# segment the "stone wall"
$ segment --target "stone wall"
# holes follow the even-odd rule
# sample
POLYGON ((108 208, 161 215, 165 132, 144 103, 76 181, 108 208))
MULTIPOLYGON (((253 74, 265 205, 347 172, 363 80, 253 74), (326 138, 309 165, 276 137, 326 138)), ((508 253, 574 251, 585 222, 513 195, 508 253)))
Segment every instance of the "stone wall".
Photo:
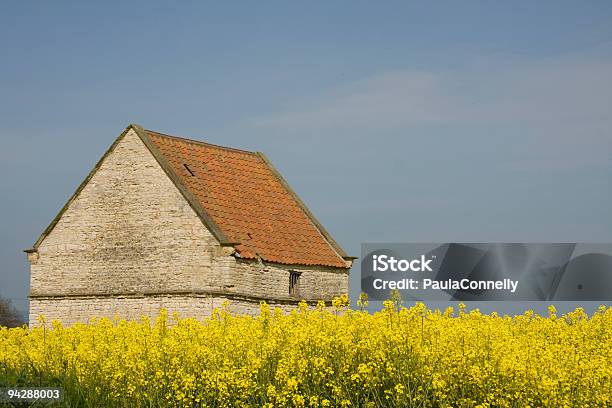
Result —
POLYGON ((249 299, 236 304, 237 313, 259 311, 259 300, 278 301, 284 304, 302 299, 315 300, 330 300, 334 296, 348 292, 348 270, 338 268, 289 266, 236 259, 232 254, 233 248, 221 247, 174 185, 134 131, 130 130, 107 156, 87 184, 70 204, 54 227, 40 244, 37 251, 28 255, 31 265, 30 294, 30 322, 35 323, 37 315, 44 314, 50 319, 57 318, 67 323, 98 316, 136 318, 142 315, 156 315, 162 306, 185 315, 206 316, 217 299, 243 297, 249 299), (297 295, 289 296, 289 270, 301 271, 297 295))
MULTIPOLYGON (((196 295, 182 295, 170 296, 166 295, 142 296, 137 296, 125 297, 106 297, 38 298, 32 299, 30 303, 30 327, 36 326, 40 324, 38 317, 43 315, 47 326, 54 320, 60 320, 64 326, 69 326, 78 322, 87 324, 93 318, 106 318, 113 319, 117 317, 132 320, 140 320, 144 315, 154 321, 162 308, 167 309, 171 318, 175 312, 181 317, 193 317, 201 320, 210 316, 214 308, 221 309, 224 303, 228 302, 230 312, 234 314, 242 314, 257 315, 261 309, 259 301, 234 298, 230 296, 196 295)), ((271 308, 280 308, 285 312, 290 311, 296 305, 284 303, 268 302, 271 308)))
POLYGON ((247 260, 240 260, 233 257, 218 257, 213 260, 213 267, 218 270, 222 270, 227 283, 226 291, 235 294, 286 300, 295 299, 318 300, 330 300, 335 296, 348 293, 348 271, 344 269, 318 266, 293 266, 247 260), (297 295, 289 296, 289 281, 290 271, 295 271, 301 274, 298 282, 297 295))
POLYGON ((131 129, 105 160, 78 196, 70 205, 55 226, 38 247, 38 254, 31 255, 30 295, 70 294, 75 295, 156 292, 162 287, 167 291, 188 291, 207 288, 219 290, 214 279, 209 279, 205 271, 210 270, 215 240, 136 134, 131 129))

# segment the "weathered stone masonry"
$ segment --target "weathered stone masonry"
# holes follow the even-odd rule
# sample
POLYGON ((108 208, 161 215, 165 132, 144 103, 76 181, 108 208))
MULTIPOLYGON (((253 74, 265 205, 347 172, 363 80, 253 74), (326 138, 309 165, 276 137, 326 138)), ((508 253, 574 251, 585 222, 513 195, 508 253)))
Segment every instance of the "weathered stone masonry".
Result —
POLYGON ((103 159, 84 186, 67 205, 60 217, 36 248, 28 253, 31 269, 30 298, 30 325, 35 324, 38 316, 44 313, 46 320, 60 319, 65 325, 88 320, 93 317, 121 317, 132 319, 145 315, 154 317, 162 307, 185 316, 205 317, 225 300, 230 300, 232 312, 253 313, 259 309, 259 301, 263 300, 286 309, 301 299, 313 301, 320 299, 327 300, 348 292, 348 268, 311 265, 287 265, 259 260, 239 259, 231 246, 223 246, 208 229, 141 139, 134 128, 129 128, 103 159), (296 295, 289 295, 289 271, 301 272, 296 295))

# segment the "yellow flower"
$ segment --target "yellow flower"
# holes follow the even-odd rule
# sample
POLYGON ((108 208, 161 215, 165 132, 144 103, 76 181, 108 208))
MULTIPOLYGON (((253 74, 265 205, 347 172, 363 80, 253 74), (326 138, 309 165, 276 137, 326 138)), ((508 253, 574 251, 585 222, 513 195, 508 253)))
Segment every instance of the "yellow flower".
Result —
POLYGON ((288 407, 375 406, 386 404, 393 406, 450 406, 515 407, 612 406, 612 307, 601 306, 591 317, 579 308, 560 317, 552 306, 547 317, 530 311, 514 316, 482 313, 460 304, 456 315, 451 307, 444 312, 428 310, 421 302, 410 308, 403 307, 399 298, 385 302, 385 309, 377 313, 353 312, 347 296, 334 299, 331 309, 320 301, 314 309, 302 302, 301 309, 290 314, 262 303, 258 317, 232 315, 228 302, 204 320, 188 319, 163 311, 157 319, 142 318, 138 321, 100 319, 68 327, 41 319, 35 328, 0 328, 0 375, 5 386, 41 385, 48 386, 64 385, 66 404, 97 406, 102 400, 106 404, 144 406, 288 407))

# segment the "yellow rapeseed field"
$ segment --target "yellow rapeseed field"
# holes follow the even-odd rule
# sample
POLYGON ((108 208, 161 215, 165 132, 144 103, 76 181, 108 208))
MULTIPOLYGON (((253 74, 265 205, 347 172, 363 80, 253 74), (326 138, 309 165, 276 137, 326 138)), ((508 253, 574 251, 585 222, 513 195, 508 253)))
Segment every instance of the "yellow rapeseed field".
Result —
POLYGON ((64 329, 57 321, 51 327, 0 329, 0 386, 59 386, 65 389, 64 406, 203 406, 226 407, 256 406, 281 407, 387 406, 426 407, 612 407, 612 308, 602 307, 589 318, 581 309, 559 317, 552 306, 548 317, 541 317, 529 311, 517 316, 487 315, 460 305, 458 310, 430 311, 421 303, 409 308, 399 307, 398 302, 386 301, 384 310, 373 314, 348 308, 348 298, 338 298, 332 308, 320 303, 315 309, 303 304, 293 313, 284 314, 263 304, 258 317, 233 316, 224 307, 205 320, 183 319, 163 313, 153 323, 145 319, 139 322, 104 319, 64 329))

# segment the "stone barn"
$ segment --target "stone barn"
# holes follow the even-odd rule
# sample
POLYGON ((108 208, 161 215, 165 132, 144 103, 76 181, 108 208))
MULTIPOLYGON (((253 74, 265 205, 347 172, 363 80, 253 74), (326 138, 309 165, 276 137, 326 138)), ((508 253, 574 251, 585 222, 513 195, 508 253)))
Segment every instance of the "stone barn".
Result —
POLYGON ((334 297, 348 292, 348 274, 353 261, 333 239, 263 154, 214 145, 146 130, 137 125, 130 125, 115 141, 31 248, 26 251, 30 265, 30 325, 42 314, 47 320, 58 319, 67 325, 97 317, 137 319, 144 315, 155 316, 163 307, 182 316, 205 317, 227 300, 233 313, 258 313, 261 300, 287 310, 303 299, 310 302, 329 301, 334 297))

